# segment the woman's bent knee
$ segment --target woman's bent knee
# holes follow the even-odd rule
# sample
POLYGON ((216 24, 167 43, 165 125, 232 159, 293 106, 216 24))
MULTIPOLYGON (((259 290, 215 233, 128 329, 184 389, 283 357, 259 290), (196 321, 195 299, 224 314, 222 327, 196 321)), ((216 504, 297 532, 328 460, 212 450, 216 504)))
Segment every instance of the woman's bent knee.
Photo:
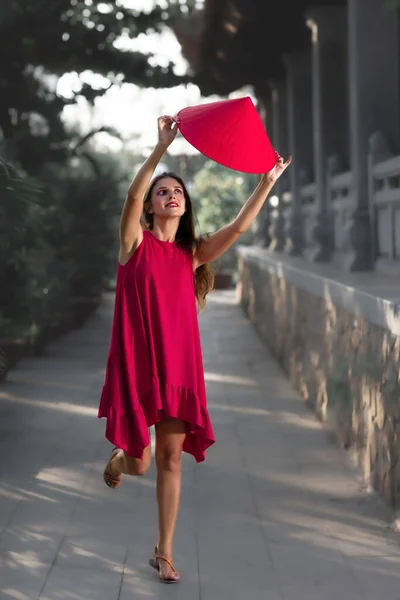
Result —
POLYGON ((137 476, 144 476, 147 472, 150 466, 150 462, 147 460, 143 460, 135 458, 127 457, 126 455, 126 471, 128 475, 137 476))

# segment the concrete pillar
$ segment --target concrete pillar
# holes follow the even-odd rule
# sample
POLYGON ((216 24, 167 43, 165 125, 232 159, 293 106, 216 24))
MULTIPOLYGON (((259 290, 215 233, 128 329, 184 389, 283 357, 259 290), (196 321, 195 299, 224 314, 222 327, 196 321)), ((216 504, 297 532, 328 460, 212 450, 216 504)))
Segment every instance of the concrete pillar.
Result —
POLYGON ((350 163, 353 174, 355 206, 350 229, 351 250, 346 261, 346 268, 350 270, 369 270, 373 268, 374 262, 371 221, 372 217, 368 200, 368 141, 371 134, 379 129, 392 145, 399 147, 399 82, 398 71, 399 61, 398 14, 380 0, 348 0, 348 39, 350 147, 350 163))
MULTIPOLYGON (((271 208, 267 200, 264 205, 264 206, 259 215, 257 229, 258 227, 258 244, 263 247, 268 247, 271 241, 270 235, 271 215, 271 208)), ((265 91, 263 95, 262 107, 263 109, 260 113, 267 132, 270 133, 272 128, 272 100, 269 91, 268 85, 265 85, 265 91)), ((258 181, 259 178, 255 177, 254 188, 258 181)))
MULTIPOLYGON (((287 95, 286 80, 275 80, 270 83, 272 106, 272 125, 271 134, 274 147, 286 160, 289 154, 288 143, 287 95)), ((288 176, 287 172, 278 180, 274 188, 274 194, 279 198, 279 204, 272 211, 270 234, 271 241, 268 248, 273 251, 284 251, 286 244, 285 221, 284 215, 282 195, 288 188, 288 176)))
POLYGON ((336 154, 342 157, 347 153, 348 142, 347 115, 347 70, 346 66, 347 36, 347 17, 345 8, 327 6, 310 9, 305 15, 306 23, 311 30, 312 44, 312 94, 314 169, 316 189, 316 222, 311 235, 315 244, 310 256, 311 261, 325 262, 330 260, 333 248, 333 233, 327 189, 327 163, 329 155, 336 154))
POLYGON ((292 255, 301 255, 304 249, 304 234, 302 204, 300 193, 301 182, 301 173, 309 170, 313 150, 312 139, 311 81, 311 58, 308 53, 289 54, 283 57, 287 72, 287 108, 289 151, 293 158, 293 163, 289 169, 291 199, 291 207, 290 222, 286 225, 287 241, 286 251, 292 255))
MULTIPOLYGON (((257 100, 256 103, 256 107, 259 113, 261 119, 268 133, 270 134, 272 129, 272 101, 268 81, 265 80, 254 87, 254 92, 257 100)), ((268 247, 270 243, 270 235, 271 211, 267 200, 264 205, 252 226, 253 238, 253 243, 258 246, 264 247, 268 247)), ((253 179, 253 187, 256 187, 259 179, 259 175, 255 175, 251 178, 253 179)))

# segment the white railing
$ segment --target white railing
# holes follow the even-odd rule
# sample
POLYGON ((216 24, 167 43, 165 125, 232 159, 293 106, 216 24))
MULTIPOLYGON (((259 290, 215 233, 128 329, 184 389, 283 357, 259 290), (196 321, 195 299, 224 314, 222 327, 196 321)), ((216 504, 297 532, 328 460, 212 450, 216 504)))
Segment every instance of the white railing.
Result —
POLYGON ((304 236, 306 247, 310 248, 313 244, 312 234, 315 224, 316 210, 317 212, 316 201, 316 183, 310 183, 303 186, 300 191, 300 195, 302 200, 302 211, 304 222, 304 236))
POLYGON ((286 232, 290 221, 290 217, 292 209, 292 195, 291 191, 285 191, 282 195, 282 204, 281 209, 285 222, 285 226, 286 232))
POLYGON ((351 214, 354 208, 353 185, 353 178, 351 170, 343 173, 328 176, 328 196, 329 202, 333 216, 333 224, 334 248, 336 252, 341 252, 345 250, 349 243, 349 236, 348 231, 351 218, 351 214))
MULTIPOLYGON (((379 132, 371 135, 368 159, 369 203, 371 219, 371 231, 377 263, 380 267, 392 266, 400 269, 400 155, 395 156, 388 149, 383 136, 379 132)), ((351 171, 343 171, 343 166, 338 156, 334 155, 328 159, 326 188, 328 209, 332 218, 332 231, 334 239, 335 259, 345 256, 348 250, 351 249, 350 234, 353 213, 355 209, 354 177, 351 171)), ((300 188, 301 206, 306 249, 314 245, 312 236, 315 225, 318 208, 315 183, 308 183, 300 188)), ((286 190, 281 196, 280 210, 288 228, 292 215, 292 193, 286 190)))
POLYGON ((291 204, 292 200, 292 195, 291 191, 287 191, 282 194, 282 201, 284 206, 288 206, 291 204))
POLYGON ((400 260, 400 156, 393 156, 387 148, 382 134, 377 133, 370 137, 369 170, 369 185, 371 210, 375 224, 375 253, 378 259, 400 260))
POLYGON ((305 185, 300 189, 300 194, 302 201, 303 206, 309 205, 311 204, 315 204, 316 196, 316 184, 314 183, 310 183, 305 185))

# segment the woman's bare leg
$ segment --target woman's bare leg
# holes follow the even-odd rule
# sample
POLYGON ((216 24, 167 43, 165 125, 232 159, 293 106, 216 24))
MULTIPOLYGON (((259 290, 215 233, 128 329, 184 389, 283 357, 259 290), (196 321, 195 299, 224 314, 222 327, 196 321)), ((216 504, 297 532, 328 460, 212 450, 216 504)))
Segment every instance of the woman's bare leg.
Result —
POLYGON ((112 458, 110 465, 112 472, 117 475, 121 473, 131 475, 141 476, 146 474, 151 464, 151 444, 144 449, 143 455, 143 459, 134 458, 127 455, 125 451, 121 450, 112 458))
MULTIPOLYGON (((113 451, 111 458, 107 464, 104 476, 107 484, 111 487, 119 487, 120 481, 116 486, 114 482, 107 478, 107 474, 120 479, 122 474, 141 476, 145 474, 151 465, 151 443, 144 450, 142 459, 135 458, 131 457, 124 451, 122 449, 118 451, 113 451)), ((150 429, 149 431, 149 439, 150 437, 150 429)))
MULTIPOLYGON (((181 464, 182 448, 186 435, 186 426, 184 422, 174 419, 167 419, 156 425, 156 445, 155 456, 158 474, 157 479, 158 525, 159 536, 158 541, 158 553, 172 560, 173 548, 173 540, 179 505, 181 485, 181 464)), ((167 562, 159 561, 163 576, 171 574, 172 570, 167 562)))

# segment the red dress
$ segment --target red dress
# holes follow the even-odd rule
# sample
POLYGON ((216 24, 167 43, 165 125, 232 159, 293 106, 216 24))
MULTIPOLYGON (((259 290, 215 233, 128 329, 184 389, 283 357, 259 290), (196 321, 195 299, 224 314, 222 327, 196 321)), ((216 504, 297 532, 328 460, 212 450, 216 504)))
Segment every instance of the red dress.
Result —
POLYGON ((107 419, 105 436, 110 442, 126 451, 129 456, 142 458, 144 448, 150 444, 148 427, 157 423, 164 417, 170 417, 185 421, 187 429, 183 450, 193 455, 197 462, 204 461, 206 449, 215 441, 207 409, 203 367, 194 287, 193 256, 174 243, 160 241, 149 231, 145 231, 142 242, 127 263, 118 267, 113 325, 105 378, 98 415, 107 419))

